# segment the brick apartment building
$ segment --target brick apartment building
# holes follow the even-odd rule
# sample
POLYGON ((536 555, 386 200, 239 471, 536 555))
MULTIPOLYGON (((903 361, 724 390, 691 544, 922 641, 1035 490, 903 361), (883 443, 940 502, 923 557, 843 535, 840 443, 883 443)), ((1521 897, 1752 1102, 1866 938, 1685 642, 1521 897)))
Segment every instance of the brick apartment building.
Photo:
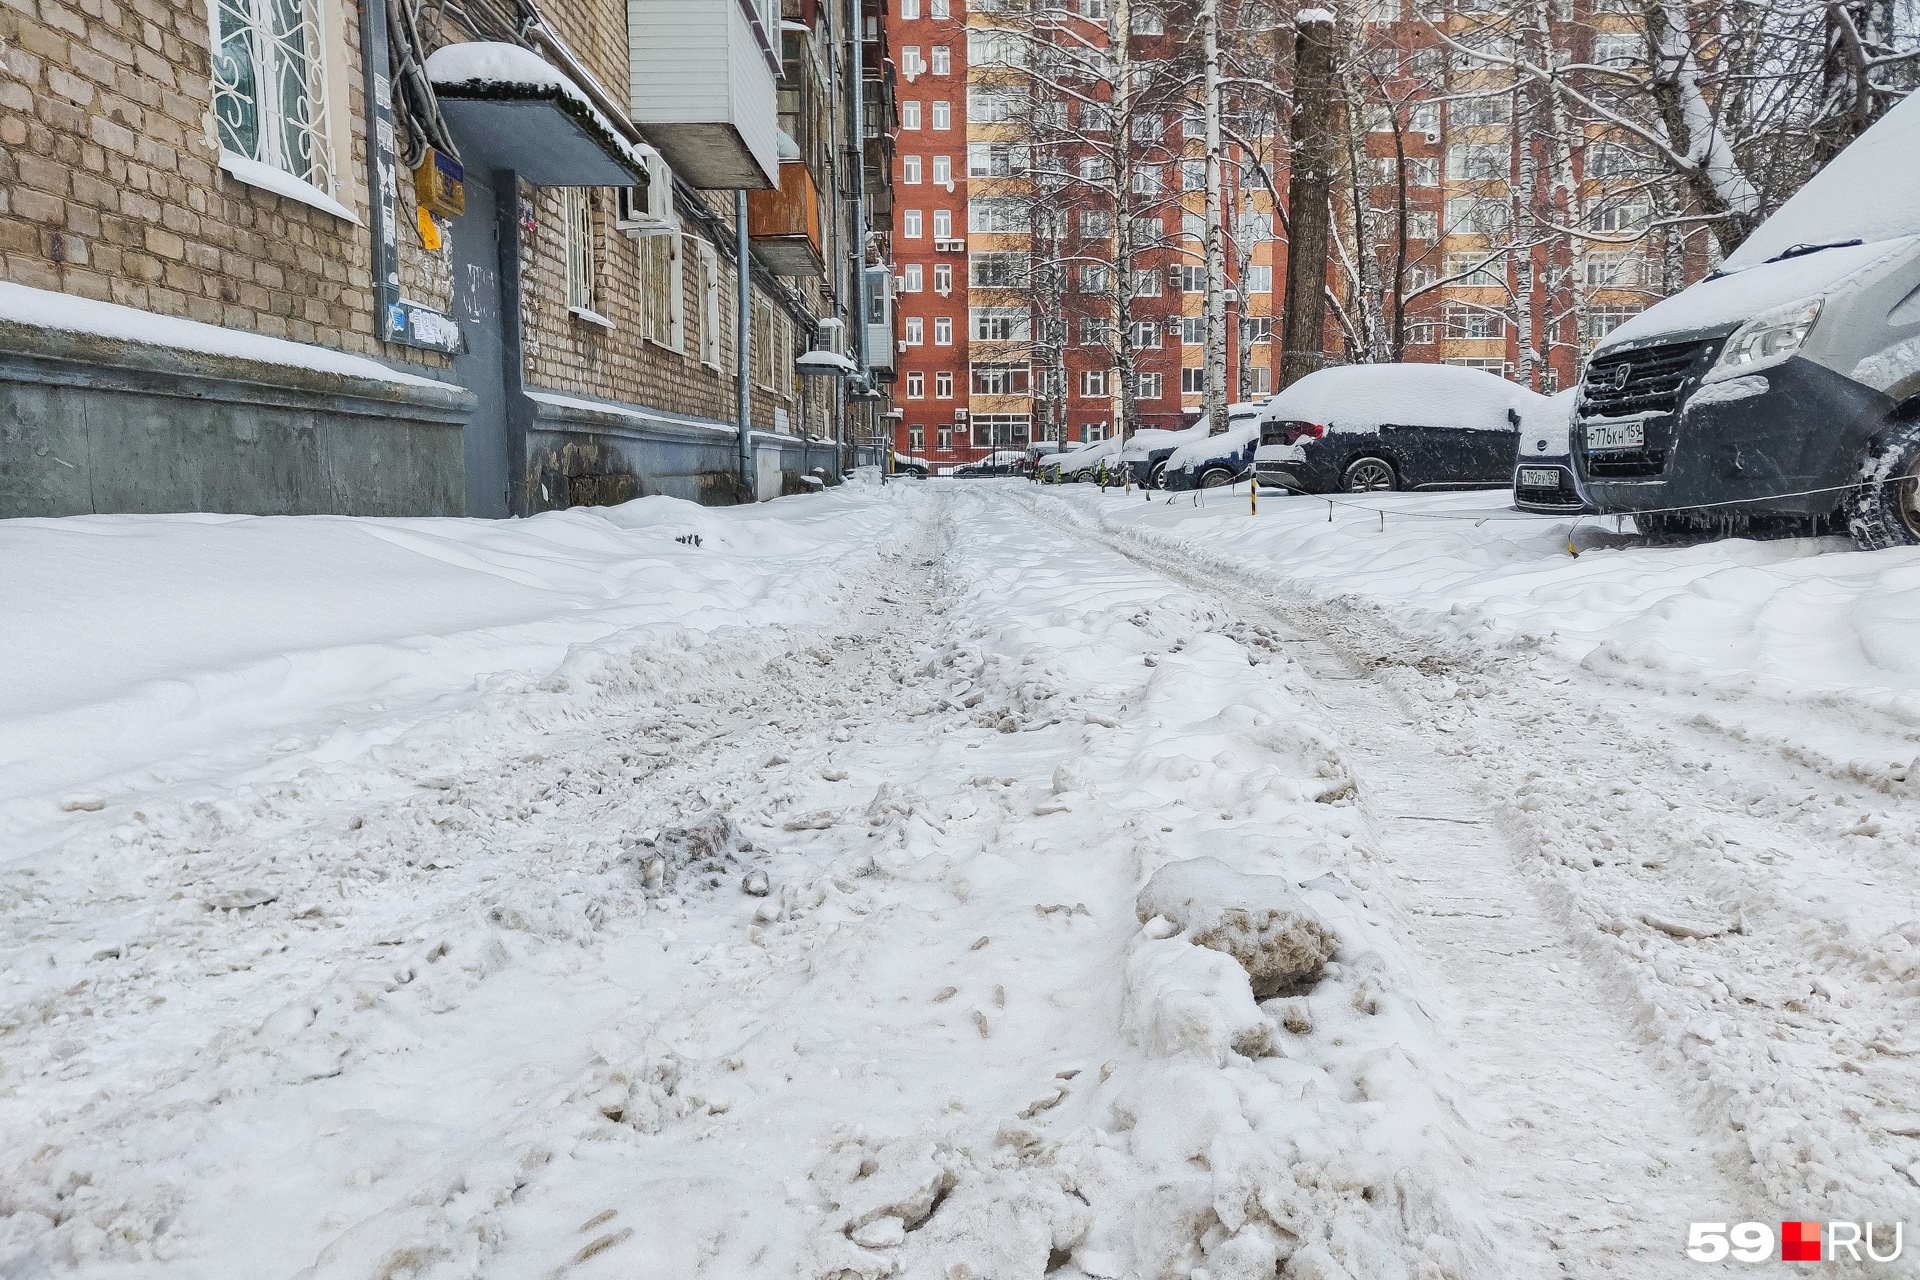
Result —
POLYGON ((139 0, 41 0, 0 8, 0 516, 171 510, 516 515, 659 492, 723 503, 797 490, 877 451, 889 405, 887 368, 846 378, 797 377, 795 357, 814 348, 854 355, 855 298, 885 268, 888 165, 873 149, 849 147, 856 96, 872 133, 892 128, 892 68, 880 3, 834 6, 805 0, 595 0, 536 10, 530 0, 459 7, 415 0, 219 0, 212 6, 139 0))
MULTIPOLYGON (((1113 270, 1115 206, 1091 180, 1046 187, 1041 175, 1099 162, 1098 127, 1085 128, 1077 99, 1050 121, 1039 78, 1022 70, 1039 47, 1109 47, 1112 6, 1104 0, 1021 6, 994 0, 899 0, 891 22, 902 77, 894 243, 902 330, 895 449, 942 468, 1046 438, 1074 445, 1114 430, 1117 383, 1101 269, 1113 270), (1047 263, 1058 266, 1053 289, 1036 287, 1047 263)), ((1328 321, 1327 348, 1337 360, 1393 358, 1390 305, 1380 301, 1399 264, 1404 316, 1398 358, 1484 368, 1549 392, 1574 384, 1584 352, 1616 324, 1708 270, 1703 235, 1650 235, 1647 187, 1607 159, 1618 147, 1593 128, 1567 140, 1563 161, 1576 173, 1585 235, 1515 236, 1515 206, 1548 205, 1554 155, 1518 114, 1539 109, 1494 68, 1449 46, 1405 0, 1374 0, 1342 34, 1378 74, 1378 100, 1352 104, 1335 202, 1347 253, 1328 272, 1338 306, 1328 321), (1407 237, 1404 265, 1380 228, 1395 228, 1404 175, 1407 237), (1369 243, 1355 249, 1355 206, 1368 209, 1369 243)), ((1141 68, 1173 68, 1170 91, 1134 113, 1126 138, 1132 174, 1126 212, 1151 246, 1133 256, 1126 293, 1137 373, 1135 427, 1178 427, 1199 421, 1203 400, 1204 127, 1196 94, 1191 2, 1131 4, 1130 57, 1141 68)), ((1286 265, 1285 227, 1272 194, 1287 191, 1286 121, 1227 145, 1223 163, 1228 400, 1270 393, 1286 265)), ((1632 20, 1608 0, 1554 6, 1552 43, 1598 63, 1637 57, 1632 20)), ((1456 0, 1439 22, 1456 45, 1511 49, 1512 22, 1487 0, 1456 0)), ((1284 74, 1285 52, 1267 43, 1256 54, 1284 74)), ((1112 86, 1086 81, 1083 96, 1109 102, 1112 86)))

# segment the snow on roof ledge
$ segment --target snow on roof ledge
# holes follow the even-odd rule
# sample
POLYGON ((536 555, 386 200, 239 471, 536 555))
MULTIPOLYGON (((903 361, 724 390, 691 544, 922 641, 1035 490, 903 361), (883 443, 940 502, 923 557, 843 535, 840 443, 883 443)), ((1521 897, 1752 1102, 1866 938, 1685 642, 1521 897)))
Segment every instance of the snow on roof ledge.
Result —
POLYGON ((1296 16, 1296 25, 1331 24, 1335 21, 1334 13, 1322 8, 1314 7, 1299 11, 1296 16))
POLYGON ((371 359, 326 348, 149 312, 139 309, 11 283, 0 283, 0 322, 28 325, 108 339, 383 382, 458 391, 452 384, 398 371, 371 359))
POLYGON ((858 365, 847 357, 831 351, 817 350, 802 354, 795 361, 797 371, 803 375, 828 375, 849 376, 857 372, 858 365))

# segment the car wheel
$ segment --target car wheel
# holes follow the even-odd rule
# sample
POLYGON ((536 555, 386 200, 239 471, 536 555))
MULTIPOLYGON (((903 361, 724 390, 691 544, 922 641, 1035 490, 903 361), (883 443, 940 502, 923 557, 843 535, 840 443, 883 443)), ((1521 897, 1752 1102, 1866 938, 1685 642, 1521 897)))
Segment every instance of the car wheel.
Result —
POLYGON ((1357 459, 1348 466, 1343 477, 1343 487, 1345 491, 1358 493, 1363 492, 1389 491, 1397 488, 1397 480, 1392 464, 1382 458, 1370 456, 1357 459))
POLYGON ((1224 468, 1212 468, 1203 473, 1199 480, 1199 487, 1206 488, 1226 487, 1234 484, 1234 476, 1232 472, 1224 468))
POLYGON ((1148 471, 1145 487, 1152 490, 1164 489, 1167 467, 1167 463, 1163 460, 1152 465, 1148 471))
POLYGON ((1920 544, 1920 419, 1898 423, 1885 436, 1877 453, 1868 456, 1862 463, 1859 474, 1861 485, 1849 491, 1842 507, 1854 543, 1865 551, 1920 544))

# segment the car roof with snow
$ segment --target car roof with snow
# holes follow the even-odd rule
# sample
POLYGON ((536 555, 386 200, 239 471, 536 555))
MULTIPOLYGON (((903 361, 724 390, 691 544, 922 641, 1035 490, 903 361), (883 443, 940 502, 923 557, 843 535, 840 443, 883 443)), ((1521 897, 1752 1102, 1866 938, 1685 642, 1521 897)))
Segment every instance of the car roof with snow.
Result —
POLYGON ((1196 432, 1201 438, 1207 433, 1205 423, 1177 430, 1147 429, 1136 431, 1128 440, 1127 446, 1122 456, 1126 460, 1145 460, 1153 450, 1178 447, 1196 438, 1196 432))
POLYGON ((1219 435, 1202 437, 1179 448, 1168 460, 1167 466, 1170 471, 1188 470, 1216 460, 1226 459, 1244 449, 1249 442, 1257 441, 1260 430, 1259 422, 1257 418, 1228 427, 1227 431, 1219 435))
POLYGON ((1449 365, 1384 363, 1333 367, 1312 373, 1269 400, 1261 420, 1302 421, 1325 425, 1329 432, 1371 432, 1385 425, 1510 430, 1509 408, 1526 415, 1547 398, 1487 371, 1449 365))
POLYGON ((1058 469, 1063 472, 1078 471, 1097 464, 1100 460, 1115 455, 1121 443, 1116 435, 1085 446, 1058 458, 1058 469))

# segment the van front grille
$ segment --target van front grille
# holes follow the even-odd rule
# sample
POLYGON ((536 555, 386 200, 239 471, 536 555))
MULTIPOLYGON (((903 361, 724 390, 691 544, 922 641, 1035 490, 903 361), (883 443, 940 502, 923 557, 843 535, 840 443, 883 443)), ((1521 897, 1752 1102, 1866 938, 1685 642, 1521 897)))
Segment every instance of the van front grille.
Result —
POLYGON ((1645 413, 1672 413, 1676 408, 1689 374, 1704 372, 1703 366, 1716 344, 1712 341, 1697 341, 1600 354, 1589 363, 1582 384, 1582 415, 1588 417, 1621 417, 1645 413))

